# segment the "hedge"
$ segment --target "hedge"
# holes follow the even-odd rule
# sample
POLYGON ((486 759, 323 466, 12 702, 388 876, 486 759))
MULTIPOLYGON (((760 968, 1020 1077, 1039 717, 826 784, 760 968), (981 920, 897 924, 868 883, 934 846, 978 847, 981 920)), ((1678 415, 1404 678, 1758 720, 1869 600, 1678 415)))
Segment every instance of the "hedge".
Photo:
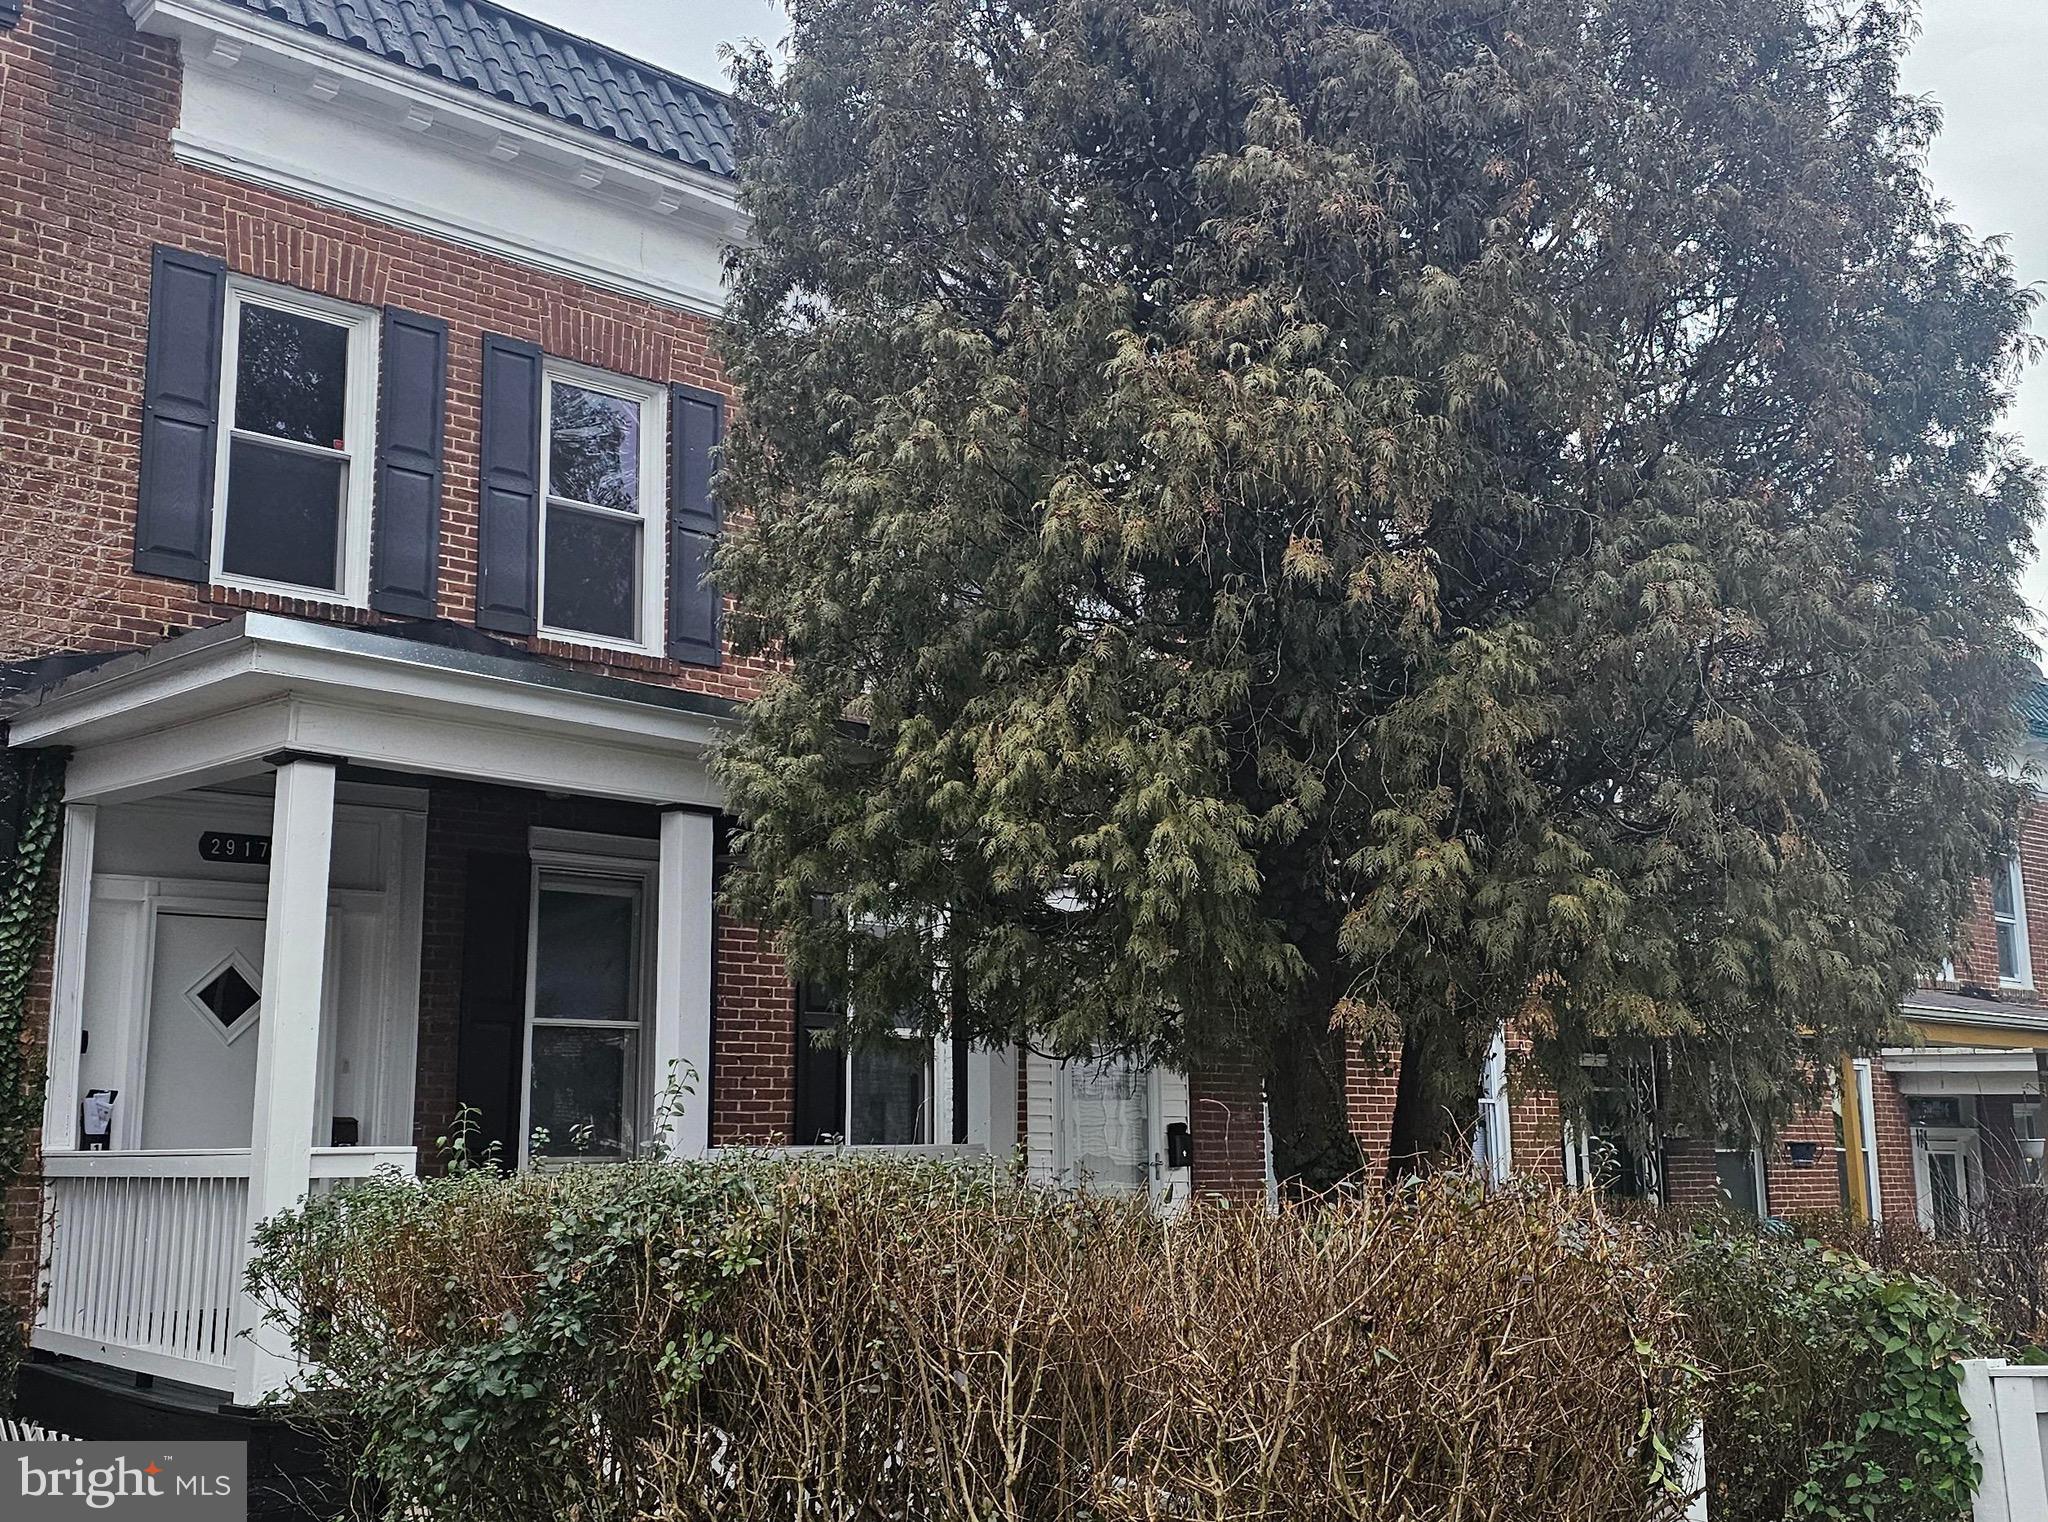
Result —
POLYGON ((1651 1522, 1683 1503, 1669 1455, 1693 1422, 1691 1366, 1645 1232, 1613 1226, 1584 1202, 1536 1191, 1494 1197, 1455 1179, 1269 1214, 1204 1204, 1162 1223, 1140 1203, 1040 1192, 984 1167, 731 1157, 504 1177, 479 1169, 421 1182, 387 1177, 309 1203, 264 1228, 251 1280, 312 1363, 300 1411, 330 1436, 360 1492, 360 1514, 503 1522, 717 1517, 725 1522, 1113 1519, 1469 1519, 1473 1522, 1651 1522))

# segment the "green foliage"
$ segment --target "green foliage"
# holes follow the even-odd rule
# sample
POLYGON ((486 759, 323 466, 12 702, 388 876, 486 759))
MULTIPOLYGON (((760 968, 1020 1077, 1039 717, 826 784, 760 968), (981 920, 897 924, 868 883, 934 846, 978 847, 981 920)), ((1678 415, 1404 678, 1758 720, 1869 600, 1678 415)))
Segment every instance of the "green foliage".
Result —
MULTIPOLYGON (((41 1120, 44 1072, 37 1035, 27 1018, 36 974, 46 949, 55 910, 56 865, 61 833, 64 754, 46 750, 0 750, 0 1198, 18 1182, 28 1157, 30 1139, 41 1120)), ((12 1401, 14 1367, 20 1353, 20 1330, 32 1308, 0 1305, 0 1412, 12 1401)), ((7 1252, 10 1235, 5 1217, 0 1215, 0 1258, 7 1252)))
POLYGON ((636 1522, 647 1517, 745 1522, 1047 1522, 1377 1522, 1396 1517, 1506 1517, 1522 1522, 1653 1522, 1682 1501, 1669 1455, 1692 1419, 1691 1373, 1642 1234, 1606 1224, 1580 1199, 1537 1192, 1492 1197, 1456 1180, 1276 1215, 1200 1205, 1163 1222, 1142 1201, 1036 1191, 994 1172, 872 1159, 804 1160, 730 1154, 695 1163, 643 1163, 509 1177, 478 1167, 426 1182, 384 1177, 309 1203, 264 1227, 250 1276, 314 1363, 305 1403, 361 1486, 360 1514, 446 1522, 636 1522))
POLYGON ((787 67, 741 60, 749 245, 737 254, 722 355, 748 400, 724 455, 721 489, 735 516, 717 567, 743 642, 790 656, 721 766, 744 825, 733 902, 782 934, 802 976, 848 984, 858 1019, 1193 1058, 1227 1050, 1269 1054, 1281 1168, 1309 1168, 1342 1104, 1320 1051, 1331 1024, 1407 1049, 1405 1124, 1466 1110, 1478 1053, 1505 1019, 1531 1030, 1549 1083, 1579 1105, 1585 1049, 1669 1053, 1668 1102, 1703 1131, 1768 1129, 1812 1096, 1838 1054, 1877 1045, 1905 988, 1940 957, 2015 804, 2000 770, 2029 653, 2019 627, 2036 476, 1996 428, 2032 306, 2001 251, 1951 222, 1923 179, 1934 108, 1899 92, 1905 0, 1513 0, 1483 7, 1405 0, 794 0, 787 67))
POLYGON ((1979 1470, 1958 1382, 1958 1361, 1990 1351, 1996 1339, 1980 1312, 1929 1279, 1873 1267, 1859 1257, 1789 1236, 1700 1236, 1675 1242, 1674 1293, 1689 1322, 1688 1340, 1710 1371, 1705 1403, 1710 1515, 1731 1522, 1957 1522, 1969 1516, 1979 1470))

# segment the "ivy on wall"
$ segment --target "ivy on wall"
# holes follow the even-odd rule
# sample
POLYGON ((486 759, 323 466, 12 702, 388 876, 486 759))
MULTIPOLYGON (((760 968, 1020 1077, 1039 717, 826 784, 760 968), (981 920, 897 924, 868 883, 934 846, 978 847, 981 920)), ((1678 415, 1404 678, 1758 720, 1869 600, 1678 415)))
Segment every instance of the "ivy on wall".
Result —
MULTIPOLYGON (((0 1200, 20 1177, 41 1115, 44 1071, 28 1020, 31 994, 54 916, 56 900, 56 866, 60 841, 65 753, 52 750, 0 750, 0 1200)), ((0 1304, 0 1410, 4 1410, 11 1394, 16 1332, 29 1307, 0 1304)), ((6 1255, 10 1235, 4 1211, 0 1211, 0 1259, 6 1255)))

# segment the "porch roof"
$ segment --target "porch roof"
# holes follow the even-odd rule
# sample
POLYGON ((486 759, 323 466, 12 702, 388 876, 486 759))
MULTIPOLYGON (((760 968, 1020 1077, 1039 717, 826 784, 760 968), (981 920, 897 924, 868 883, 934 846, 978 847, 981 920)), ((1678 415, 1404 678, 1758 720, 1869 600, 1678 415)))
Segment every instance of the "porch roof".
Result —
POLYGON ((1902 1013, 1930 1046, 1976 1046, 2026 1049, 2048 1048, 2048 1007, 2029 1000, 1991 998, 1958 990, 1926 988, 1913 991, 1902 1002, 1902 1013))
POLYGON ((703 760, 737 712, 732 702, 674 688, 573 670, 444 625, 403 626, 391 631, 330 625, 249 611, 210 628, 186 633, 22 693, 8 707, 8 744, 69 747, 75 752, 66 791, 71 800, 113 802, 258 772, 279 752, 321 754, 369 769, 454 777, 638 802, 715 807, 721 802, 703 760))

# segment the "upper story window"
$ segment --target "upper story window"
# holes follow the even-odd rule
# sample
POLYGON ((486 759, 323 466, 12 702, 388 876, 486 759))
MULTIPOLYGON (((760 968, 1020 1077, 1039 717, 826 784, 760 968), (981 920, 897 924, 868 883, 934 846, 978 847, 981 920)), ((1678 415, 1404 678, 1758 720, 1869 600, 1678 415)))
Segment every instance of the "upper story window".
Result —
POLYGON ((544 369, 542 462, 545 474, 540 566, 541 631, 554 636, 652 652, 661 645, 665 561, 667 397, 659 388, 550 359, 544 369))
POLYGON ((1992 908, 1999 978, 2001 985, 2016 987, 2031 987, 2032 980, 2022 870, 2017 855, 1992 872, 1992 908))
POLYGON ((221 427, 213 509, 213 571, 218 581, 299 595, 312 592, 357 605, 367 601, 376 396, 377 321, 371 312, 261 285, 234 281, 228 286, 222 354, 221 427))

